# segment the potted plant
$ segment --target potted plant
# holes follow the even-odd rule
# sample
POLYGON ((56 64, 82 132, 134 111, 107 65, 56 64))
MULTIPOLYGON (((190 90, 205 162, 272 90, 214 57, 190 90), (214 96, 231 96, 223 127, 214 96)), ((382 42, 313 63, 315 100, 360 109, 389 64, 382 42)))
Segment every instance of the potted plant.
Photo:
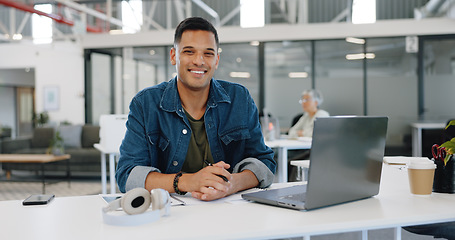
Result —
MULTIPOLYGON (((444 161, 444 165, 447 165, 448 161, 452 158, 455 151, 455 137, 450 140, 443 143, 440 147, 440 148, 444 147, 447 153, 445 158, 444 161)), ((455 126, 455 120, 451 120, 445 128, 446 131, 450 126, 455 126)))
MULTIPOLYGON (((433 192, 446 193, 455 193, 455 171, 454 166, 455 166, 454 162, 455 142, 455 136, 453 138, 445 142, 438 147, 440 149, 444 147, 446 152, 446 155, 443 161, 435 159, 436 166, 433 185, 433 192)), ((448 127, 455 126, 455 119, 449 122, 444 131, 448 131, 448 127)))
POLYGON ((41 127, 45 124, 49 122, 49 116, 47 112, 43 112, 33 115, 33 121, 36 127, 41 127))
POLYGON ((11 137, 12 131, 11 127, 10 127, 3 125, 3 127, 0 123, 0 138, 4 138, 11 137))
POLYGON ((64 153, 64 141, 62 137, 60 136, 60 132, 58 131, 56 131, 56 133, 54 137, 50 142, 50 145, 47 150, 47 154, 59 155, 63 155, 64 153))

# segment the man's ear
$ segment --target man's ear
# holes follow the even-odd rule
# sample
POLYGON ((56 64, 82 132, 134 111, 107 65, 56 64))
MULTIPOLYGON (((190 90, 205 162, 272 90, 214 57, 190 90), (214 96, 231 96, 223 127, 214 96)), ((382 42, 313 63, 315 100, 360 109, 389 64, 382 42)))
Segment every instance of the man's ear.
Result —
POLYGON ((173 46, 173 48, 171 48, 170 53, 170 61, 172 65, 176 65, 176 50, 173 46))
POLYGON ((218 68, 220 57, 219 52, 217 55, 216 66, 215 64, 215 69, 219 69, 218 68))

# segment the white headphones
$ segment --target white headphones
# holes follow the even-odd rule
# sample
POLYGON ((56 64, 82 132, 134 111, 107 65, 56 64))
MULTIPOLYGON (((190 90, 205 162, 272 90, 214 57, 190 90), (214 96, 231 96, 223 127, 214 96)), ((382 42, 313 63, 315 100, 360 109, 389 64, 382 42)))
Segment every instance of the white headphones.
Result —
POLYGON ((113 201, 107 206, 102 209, 103 219, 106 224, 113 225, 120 225, 127 226, 138 225, 152 222, 157 220, 162 216, 170 215, 170 195, 165 189, 154 189, 150 192, 143 188, 136 188, 129 191, 119 199, 113 201), (150 204, 152 207, 152 211, 146 211, 150 208, 150 204), (124 211, 115 211, 120 208, 124 211))

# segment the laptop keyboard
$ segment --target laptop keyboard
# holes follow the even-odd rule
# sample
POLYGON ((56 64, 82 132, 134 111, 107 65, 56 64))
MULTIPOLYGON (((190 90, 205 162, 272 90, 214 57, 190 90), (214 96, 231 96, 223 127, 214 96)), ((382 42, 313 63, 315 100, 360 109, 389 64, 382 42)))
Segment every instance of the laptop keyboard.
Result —
POLYGON ((287 199, 297 201, 305 201, 306 197, 306 193, 300 193, 296 194, 288 195, 281 197, 283 199, 287 199))

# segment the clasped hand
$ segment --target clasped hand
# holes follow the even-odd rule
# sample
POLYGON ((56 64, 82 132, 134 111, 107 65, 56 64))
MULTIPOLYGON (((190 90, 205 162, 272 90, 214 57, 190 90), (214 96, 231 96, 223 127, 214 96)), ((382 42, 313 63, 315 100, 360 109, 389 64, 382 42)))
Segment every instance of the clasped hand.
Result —
POLYGON ((193 184, 192 189, 196 189, 192 193, 193 197, 201 200, 208 201, 222 198, 231 194, 235 192, 233 188, 232 175, 226 170, 230 168, 230 165, 222 161, 210 166, 204 168, 192 175, 192 179, 190 182, 193 184), (223 176, 229 181, 226 181, 221 177, 223 176))

